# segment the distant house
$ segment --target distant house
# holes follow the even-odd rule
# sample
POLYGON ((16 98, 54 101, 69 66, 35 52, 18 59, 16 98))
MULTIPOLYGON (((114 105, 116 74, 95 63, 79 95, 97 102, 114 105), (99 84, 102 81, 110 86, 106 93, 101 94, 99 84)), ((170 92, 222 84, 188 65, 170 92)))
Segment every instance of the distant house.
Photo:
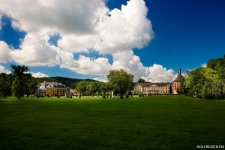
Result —
POLYGON ((166 82, 162 83, 164 82, 158 83, 150 83, 152 82, 138 83, 134 88, 134 93, 137 94, 171 94, 169 93, 177 94, 177 91, 180 90, 181 82, 182 78, 184 78, 181 73, 181 69, 179 68, 178 70, 178 74, 176 79, 172 82, 166 82))
POLYGON ((64 96, 66 92, 66 88, 64 84, 59 83, 55 82, 48 82, 44 81, 43 83, 40 83, 38 90, 38 94, 44 96, 46 96, 48 92, 48 90, 52 89, 53 87, 54 89, 54 94, 58 96, 64 96))
POLYGON ((73 95, 78 95, 78 94, 77 90, 73 89, 70 89, 70 93, 73 95))

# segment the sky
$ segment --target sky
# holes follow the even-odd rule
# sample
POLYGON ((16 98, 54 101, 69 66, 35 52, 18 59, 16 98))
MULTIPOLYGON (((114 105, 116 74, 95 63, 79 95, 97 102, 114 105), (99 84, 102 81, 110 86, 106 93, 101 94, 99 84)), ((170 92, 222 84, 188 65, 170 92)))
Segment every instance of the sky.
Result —
POLYGON ((0 0, 0 73, 10 73, 11 69, 11 64, 21 65, 25 65, 29 67, 29 71, 35 77, 47 77, 59 76, 86 79, 84 78, 95 79, 101 81, 107 81, 107 75, 110 70, 123 69, 134 75, 134 82, 143 77, 146 81, 153 82, 172 82, 176 76, 179 67, 184 75, 186 69, 192 70, 200 67, 204 67, 209 59, 221 57, 225 54, 225 0, 172 0, 91 0, 66 0, 62 1, 52 0, 41 0, 37 1, 27 0, 20 1, 14 0, 0 0))

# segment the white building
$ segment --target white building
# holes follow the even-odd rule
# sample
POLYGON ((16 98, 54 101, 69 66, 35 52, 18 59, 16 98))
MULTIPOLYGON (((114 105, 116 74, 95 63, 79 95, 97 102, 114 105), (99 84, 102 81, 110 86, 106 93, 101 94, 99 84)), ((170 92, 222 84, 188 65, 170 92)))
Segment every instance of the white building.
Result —
POLYGON ((170 94, 170 91, 172 87, 173 83, 152 83, 148 82, 150 83, 138 83, 134 88, 134 93, 137 94, 170 94))
POLYGON ((48 82, 44 81, 43 83, 40 83, 38 90, 38 94, 44 96, 46 96, 48 92, 48 90, 54 88, 54 94, 58 96, 64 96, 66 92, 66 88, 64 84, 59 83, 55 82, 48 82))
POLYGON ((176 78, 173 82, 161 83, 150 83, 152 82, 138 83, 134 88, 134 93, 137 94, 178 94, 181 89, 181 82, 183 79, 184 78, 182 74, 181 75, 181 70, 182 69, 178 68, 178 74, 176 78))

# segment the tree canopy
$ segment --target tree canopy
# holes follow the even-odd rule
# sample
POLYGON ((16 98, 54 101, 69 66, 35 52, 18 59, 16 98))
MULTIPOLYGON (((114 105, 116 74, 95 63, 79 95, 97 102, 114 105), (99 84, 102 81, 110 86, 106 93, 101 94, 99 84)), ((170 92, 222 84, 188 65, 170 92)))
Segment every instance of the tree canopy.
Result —
POLYGON ((101 93, 99 92, 100 90, 99 83, 97 82, 90 82, 90 86, 89 90, 92 95, 93 97, 97 91, 98 92, 101 93))
POLYGON ((220 77, 221 79, 225 79, 225 54, 222 58, 212 59, 210 59, 207 63, 207 67, 212 69, 216 71, 220 77))
POLYGON ((22 98, 23 96, 26 92, 26 86, 25 77, 30 75, 26 73, 29 70, 27 66, 13 65, 11 65, 12 70, 12 74, 15 76, 12 86, 12 90, 14 95, 20 100, 21 96, 22 98))
POLYGON ((119 94, 123 94, 130 90, 132 90, 133 86, 133 80, 134 76, 133 75, 128 73, 122 69, 118 70, 111 70, 107 76, 109 85, 110 85, 112 89, 117 90, 119 94))
POLYGON ((210 59, 207 64, 207 66, 208 67, 204 68, 203 67, 195 69, 189 72, 188 76, 185 81, 185 90, 187 95, 194 96, 201 98, 214 99, 224 99, 225 97, 225 55, 224 58, 210 59))
POLYGON ((0 76, 0 97, 3 97, 5 100, 6 97, 11 95, 11 85, 10 80, 8 75, 4 73, 1 73, 0 76))
POLYGON ((87 82, 85 81, 81 81, 77 83, 76 88, 77 90, 80 94, 79 98, 80 96, 81 98, 81 94, 85 94, 84 93, 87 89, 87 82))
POLYGON ((140 78, 137 83, 145 83, 145 80, 141 78, 140 78))

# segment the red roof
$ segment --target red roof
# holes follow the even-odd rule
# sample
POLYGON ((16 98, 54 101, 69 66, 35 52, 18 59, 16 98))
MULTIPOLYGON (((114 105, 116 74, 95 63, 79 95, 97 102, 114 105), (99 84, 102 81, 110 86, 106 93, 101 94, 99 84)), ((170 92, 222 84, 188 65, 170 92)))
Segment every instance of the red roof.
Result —
POLYGON ((182 74, 180 72, 177 77, 173 82, 180 82, 182 78, 183 79, 184 78, 182 74))

